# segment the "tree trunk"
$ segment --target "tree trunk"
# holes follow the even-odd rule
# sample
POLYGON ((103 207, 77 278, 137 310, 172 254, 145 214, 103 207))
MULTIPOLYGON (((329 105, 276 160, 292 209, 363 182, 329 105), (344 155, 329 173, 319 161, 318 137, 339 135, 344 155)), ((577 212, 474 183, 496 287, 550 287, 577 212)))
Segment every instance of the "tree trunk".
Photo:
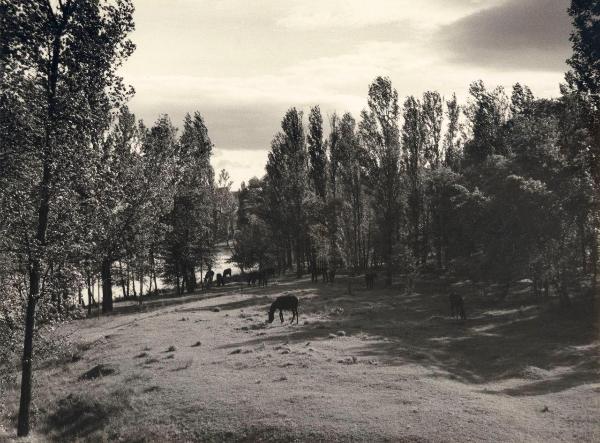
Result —
POLYGON ((143 291, 144 276, 143 271, 140 271, 139 278, 139 285, 140 301, 142 300, 144 292, 143 291))
POLYGON ((31 271, 31 288, 28 300, 26 315, 24 343, 22 363, 22 375, 21 384, 20 403, 17 436, 26 436, 29 432, 30 409, 32 385, 32 369, 33 347, 33 340, 35 324, 35 314, 36 300, 33 294, 38 294, 39 276, 35 269, 31 271))
POLYGON ((88 316, 91 316, 92 312, 92 306, 94 298, 93 295, 93 285, 91 280, 91 276, 88 275, 87 280, 88 300, 88 316))
POLYGON ((112 262, 110 258, 105 258, 102 263, 101 273, 102 285, 102 313, 108 313, 113 311, 112 279, 111 272, 111 268, 112 262))
POLYGON ((600 287, 600 248, 600 227, 596 226, 594 234, 594 241, 592 245, 592 264, 593 268, 592 275, 592 281, 591 285, 592 291, 592 297, 595 298, 600 287))
POLYGON ((196 283, 195 270, 193 265, 189 266, 188 273, 188 285, 187 289, 188 293, 192 293, 196 288, 197 282, 196 283))
POLYGON ((158 293, 158 289, 156 273, 156 263, 153 251, 151 257, 152 275, 152 277, 154 281, 154 285, 156 293, 158 293))
POLYGON ((128 298, 128 291, 126 291, 125 284, 125 279, 121 260, 119 260, 119 266, 121 281, 122 290, 123 298, 126 299, 128 298))

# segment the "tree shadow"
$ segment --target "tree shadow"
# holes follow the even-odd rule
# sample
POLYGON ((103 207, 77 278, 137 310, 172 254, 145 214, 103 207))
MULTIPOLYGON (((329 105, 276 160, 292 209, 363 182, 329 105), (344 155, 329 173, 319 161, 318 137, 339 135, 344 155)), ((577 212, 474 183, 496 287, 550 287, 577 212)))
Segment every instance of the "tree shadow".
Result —
POLYGON ((105 431, 111 419, 120 415, 126 409, 130 408, 130 397, 131 393, 127 390, 119 390, 96 397, 91 393, 87 392, 70 394, 57 402, 56 409, 45 419, 45 432, 55 441, 72 441, 82 439, 101 439, 106 438, 105 431))
MULTIPOLYGON (((353 295, 346 294, 346 282, 342 279, 338 284, 324 285, 307 282, 296 284, 296 290, 306 295, 300 297, 300 320, 308 319, 308 324, 286 327, 274 334, 253 336, 244 341, 223 346, 229 348, 287 341, 291 344, 312 340, 329 339, 329 334, 341 328, 350 335, 359 333, 366 339, 354 350, 355 356, 373 359, 389 365, 417 364, 429 368, 435 375, 471 384, 480 384, 516 379, 533 380, 516 388, 505 389, 497 392, 507 395, 536 395, 564 390, 582 384, 600 380, 598 317, 587 301, 582 301, 567 310, 559 310, 553 303, 543 302, 517 291, 512 296, 500 301, 482 296, 475 292, 463 294, 469 317, 465 322, 449 318, 447 283, 431 280, 418 282, 414 294, 402 294, 400 288, 366 290, 358 286, 353 289, 353 295)), ((241 304, 230 304, 226 309, 247 308, 264 308, 265 297, 246 300, 241 304)))

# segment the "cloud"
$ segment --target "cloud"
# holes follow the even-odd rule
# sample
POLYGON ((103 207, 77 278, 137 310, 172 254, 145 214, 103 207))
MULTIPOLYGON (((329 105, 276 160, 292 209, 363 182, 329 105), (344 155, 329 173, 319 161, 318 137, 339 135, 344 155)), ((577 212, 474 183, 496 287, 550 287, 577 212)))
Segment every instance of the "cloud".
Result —
POLYGON ((357 118, 365 106, 369 83, 378 75, 388 75, 401 96, 422 94, 427 89, 438 90, 448 98, 454 90, 464 103, 470 81, 482 79, 491 87, 498 85, 509 87, 517 81, 529 85, 535 93, 545 97, 557 95, 564 68, 561 64, 568 55, 568 19, 564 10, 569 0, 431 0, 420 2, 405 0, 374 0, 368 4, 361 0, 305 0, 299 1, 259 0, 255 3, 239 0, 136 0, 138 29, 134 35, 139 48, 123 69, 125 80, 135 86, 137 92, 131 104, 132 111, 151 125, 161 113, 169 113, 175 125, 181 125, 185 113, 199 110, 204 117, 215 146, 214 169, 227 168, 236 184, 254 175, 261 176, 272 136, 279 130, 284 112, 293 105, 307 113, 311 105, 319 104, 326 120, 331 113, 350 111, 357 118))
POLYGON ((570 51, 569 36, 571 28, 570 19, 566 11, 569 4, 568 0, 510 0, 505 3, 476 12, 440 28, 434 39, 442 51, 446 51, 451 61, 474 65, 508 69, 518 68, 523 69, 565 71, 565 61, 570 51))
POLYGON ((455 20, 469 12, 481 8, 484 4, 488 5, 498 3, 498 0, 477 1, 473 0, 433 0, 416 2, 412 0, 372 0, 368 2, 361 0, 329 0, 325 2, 321 0, 294 1, 277 23, 281 26, 293 29, 346 28, 357 28, 376 25, 402 22, 409 20, 418 28, 427 28, 455 20))

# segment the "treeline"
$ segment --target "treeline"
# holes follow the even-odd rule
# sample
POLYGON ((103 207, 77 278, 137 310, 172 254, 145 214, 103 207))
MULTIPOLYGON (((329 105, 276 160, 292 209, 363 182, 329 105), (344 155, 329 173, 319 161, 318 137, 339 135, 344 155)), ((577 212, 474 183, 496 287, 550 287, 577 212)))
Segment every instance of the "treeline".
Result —
POLYGON ((241 264, 293 268, 298 275, 316 268, 328 270, 332 279, 337 269, 344 268, 352 275, 373 268, 383 269, 389 286, 395 273, 409 276, 416 271, 445 272, 501 286, 504 295, 512 283, 525 278, 533 280, 535 292, 552 291, 568 304, 569 294, 581 292, 579 285, 597 272, 597 215, 589 147, 591 140, 586 121, 590 106, 577 91, 565 85, 559 99, 536 99, 528 88, 517 83, 509 95, 500 87, 488 91, 481 81, 470 85, 468 104, 458 105, 455 95, 446 101, 438 92, 428 91, 421 97, 407 97, 401 105, 389 79, 379 77, 369 86, 368 109, 362 112, 358 123, 350 113, 330 116, 327 137, 319 106, 312 107, 306 123, 300 111, 292 107, 282 119, 281 129, 272 142, 264 179, 253 179, 239 192, 238 233, 235 257, 241 264))

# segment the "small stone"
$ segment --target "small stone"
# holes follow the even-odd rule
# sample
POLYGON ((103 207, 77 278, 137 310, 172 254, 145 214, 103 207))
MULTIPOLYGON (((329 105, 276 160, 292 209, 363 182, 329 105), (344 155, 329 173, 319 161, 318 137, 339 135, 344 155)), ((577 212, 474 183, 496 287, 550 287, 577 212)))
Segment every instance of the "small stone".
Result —
POLYGON ((210 310, 213 312, 220 312, 220 308, 216 307, 214 307, 210 310))
POLYGON ((549 409, 547 405, 546 404, 542 410, 540 411, 544 413, 546 412, 549 412, 549 409))
POLYGON ((340 330, 336 332, 337 336, 346 336, 346 332, 342 330, 340 330))
POLYGON ((230 354, 239 354, 243 351, 241 350, 243 349, 240 348, 236 349, 230 352, 230 354))

